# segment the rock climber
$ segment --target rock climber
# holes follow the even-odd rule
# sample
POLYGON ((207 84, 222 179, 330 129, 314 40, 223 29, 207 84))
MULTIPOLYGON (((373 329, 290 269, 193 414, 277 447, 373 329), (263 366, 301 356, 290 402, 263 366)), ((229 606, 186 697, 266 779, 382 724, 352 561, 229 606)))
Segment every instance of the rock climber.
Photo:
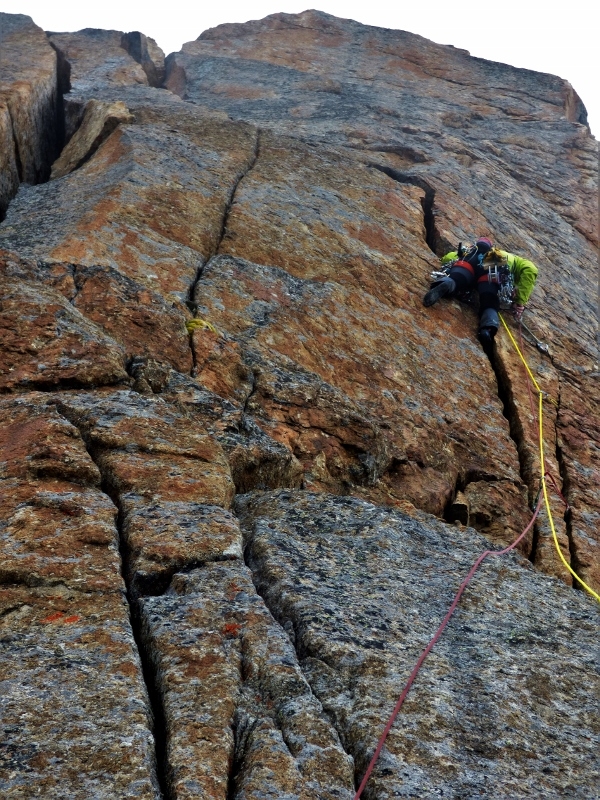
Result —
POLYGON ((513 286, 511 310, 516 319, 520 320, 535 284, 538 271, 535 265, 529 260, 496 248, 488 237, 480 237, 473 246, 464 249, 460 243, 457 251, 450 252, 441 258, 442 267, 450 267, 448 274, 434 273, 436 279, 423 299, 423 304, 428 308, 444 297, 470 290, 476 285, 479 296, 479 324, 478 337, 486 353, 490 354, 493 348, 493 341, 499 326, 500 291, 502 285, 506 282, 513 286))

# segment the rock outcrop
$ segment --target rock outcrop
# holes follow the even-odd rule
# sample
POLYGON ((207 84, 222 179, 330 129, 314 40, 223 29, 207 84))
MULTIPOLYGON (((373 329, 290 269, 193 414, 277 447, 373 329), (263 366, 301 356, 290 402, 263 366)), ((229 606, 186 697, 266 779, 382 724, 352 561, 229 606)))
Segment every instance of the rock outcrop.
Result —
MULTIPOLYGON (((600 588, 600 442, 597 333, 597 146, 586 125, 585 109, 572 88, 561 79, 475 58, 416 36, 307 12, 215 28, 166 58, 143 33, 90 30, 45 35, 28 17, 0 15, 0 203, 7 214, 0 227, 0 577, 3 704, 2 794, 8 798, 303 798, 351 799, 403 684, 480 551, 509 543, 527 526, 540 484, 537 396, 508 337, 500 333, 491 361, 476 342, 473 305, 451 300, 426 310, 420 301, 441 253, 483 233, 535 261, 541 274, 528 309, 522 347, 543 395, 545 462, 570 505, 550 499, 564 560, 597 592, 600 588)), ((364 793, 365 800, 398 797, 592 797, 599 782, 596 651, 598 609, 560 562, 545 514, 513 555, 485 562, 419 676, 364 793)))

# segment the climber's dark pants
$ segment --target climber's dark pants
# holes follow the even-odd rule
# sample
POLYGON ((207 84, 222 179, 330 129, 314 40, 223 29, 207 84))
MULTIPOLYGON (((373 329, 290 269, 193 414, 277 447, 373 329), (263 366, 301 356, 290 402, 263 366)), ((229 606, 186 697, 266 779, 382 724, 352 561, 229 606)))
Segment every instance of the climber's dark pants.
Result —
POLYGON ((497 329, 499 325, 499 319, 498 315, 500 304, 498 296, 499 284, 488 280, 488 273, 476 267, 473 271, 461 266, 454 266, 450 272, 450 276, 455 282, 457 291, 470 290, 476 285, 479 296, 479 312, 480 328, 488 327, 497 329))

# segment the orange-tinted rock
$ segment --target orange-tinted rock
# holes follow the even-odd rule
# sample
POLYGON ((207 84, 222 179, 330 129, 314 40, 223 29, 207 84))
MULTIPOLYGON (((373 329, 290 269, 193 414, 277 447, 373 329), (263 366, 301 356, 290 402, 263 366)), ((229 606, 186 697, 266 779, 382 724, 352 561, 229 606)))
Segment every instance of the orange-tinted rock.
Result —
POLYGON ((62 394, 59 399, 59 408, 82 432, 106 483, 115 494, 132 493, 158 500, 213 504, 228 508, 234 493, 234 487, 224 453, 215 438, 190 426, 190 421, 161 401, 141 396, 136 393, 124 391, 99 397, 83 394, 62 394))
POLYGON ((243 361, 241 349, 238 343, 207 328, 200 328, 193 331, 191 338, 192 347, 194 355, 194 375, 202 386, 222 397, 244 403, 252 391, 252 372, 243 361))
POLYGON ((123 34, 116 30, 86 29, 73 33, 51 33, 48 39, 69 65, 70 90, 78 95, 89 92, 107 85, 114 87, 133 85, 148 85, 147 76, 142 67, 122 44, 123 34))
POLYGON ((153 110, 147 101, 143 109, 135 109, 137 124, 118 127, 82 167, 63 177, 36 188, 36 195, 22 194, 11 206, 9 216, 0 234, 0 246, 29 257, 52 263, 58 261, 90 267, 99 266, 108 267, 158 293, 181 308, 204 260, 216 250, 220 239, 223 219, 233 188, 254 157, 256 134, 248 125, 194 117, 182 102, 167 102, 153 110))
POLYGON ((123 345, 129 357, 156 357, 172 365, 174 369, 187 373, 192 369, 192 357, 188 336, 184 323, 184 311, 176 305, 167 301, 158 293, 110 268, 81 267, 75 270, 77 293, 73 303, 75 307, 117 341, 123 345))
MULTIPOLYGON (((57 61, 53 89, 65 93, 62 178, 19 189, 0 228, 0 392, 0 487, 4 524, 0 552, 8 621, 11 772, 10 798, 31 785, 47 796, 157 797, 141 662, 155 719, 160 792, 169 797, 349 799, 408 674, 475 558, 485 549, 511 542, 529 521, 544 461, 572 506, 566 517, 558 495, 549 494, 562 556, 595 587, 598 575, 597 364, 595 298, 596 148, 580 100, 564 80, 485 61, 403 32, 379 30, 312 11, 215 29, 168 59, 167 90, 157 89, 163 56, 143 34, 94 31, 51 35, 57 61), (502 329, 491 361, 477 343, 475 304, 445 300, 426 310, 421 300, 441 253, 482 233, 539 264, 540 278, 525 315, 524 350, 544 394, 544 459, 537 446, 536 393, 530 406, 525 372, 502 329), (42 709, 43 752, 31 708, 42 709), (533 351, 534 336, 550 345, 550 355, 533 351)), ((591 649, 597 624, 591 599, 572 590, 544 514, 517 553, 484 562, 419 675, 367 788, 371 795, 512 797, 520 793, 588 798, 598 784, 592 744, 597 734, 591 649)), ((14 194, 17 170, 6 107, 0 114, 0 163, 14 194)))
POLYGON ((58 160, 52 165, 51 179, 62 177, 76 169, 89 159, 103 142, 120 123, 132 123, 135 119, 129 112, 123 102, 119 101, 112 103, 97 101, 92 99, 86 105, 81 123, 79 127, 63 150, 58 160))
POLYGON ((57 69, 55 52, 49 44, 46 35, 28 16, 0 13, 0 220, 4 215, 6 208, 22 182, 33 184, 48 178, 50 165, 59 150, 57 69))
POLYGON ((56 480, 22 481, 14 480, 0 481, 0 508, 2 519, 0 539, 0 582, 30 585, 58 585, 85 592, 123 592, 123 583, 120 573, 120 561, 115 523, 117 509, 105 495, 99 491, 56 480))
POLYGON ((122 592, 115 505, 100 490, 100 472, 87 452, 78 430, 59 414, 47 395, 30 393, 25 397, 0 400, 0 518, 2 522, 0 540, 0 582, 30 585, 60 585, 87 592, 122 592))
POLYGON ((121 383, 129 378, 124 368, 125 356, 123 348, 79 312, 56 291, 37 284, 3 282, 0 292, 0 391, 46 388, 57 386, 93 386, 121 383))
POLYGON ((78 430, 59 414, 46 395, 30 393, 25 397, 0 400, 0 478, 39 479, 53 478, 85 486, 100 487, 100 473, 87 452, 78 430))
POLYGON ((249 348, 247 360, 255 359, 255 388, 247 408, 258 416, 266 431, 287 446, 304 465, 306 486, 345 493, 351 485, 373 486, 373 497, 406 500, 441 515, 459 480, 472 480, 472 475, 488 474, 491 480, 519 480, 518 457, 496 398, 495 378, 486 373, 484 357, 473 347, 447 337, 445 360, 451 357, 462 380, 446 384, 429 332, 403 327, 412 311, 427 320, 408 291, 395 305, 334 279, 299 280, 280 270, 218 256, 207 266, 198 284, 196 297, 202 315, 249 348), (487 380, 488 402, 481 402, 481 374, 487 380), (327 322, 314 315, 314 308, 320 308, 327 322))
MULTIPOLYGON (((542 390, 558 399, 567 369, 591 370, 597 358, 595 311, 588 298, 595 297, 597 189, 596 146, 585 125, 585 110, 569 84, 548 76, 471 58, 465 51, 439 46, 404 32, 377 30, 310 11, 299 15, 278 15, 242 26, 225 25, 208 32, 168 59, 167 81, 183 98, 271 129, 262 133, 257 162, 239 186, 220 250, 262 264, 280 267, 301 278, 342 273, 345 287, 358 283, 379 299, 397 297, 399 284, 422 294, 427 284, 427 268, 410 257, 416 230, 388 199, 383 214, 364 205, 374 180, 361 180, 360 203, 351 204, 353 160, 360 159, 406 188, 420 186, 428 244, 439 254, 478 234, 489 233, 508 249, 532 258, 541 271, 526 317, 529 328, 550 348, 554 369, 542 376, 542 390), (396 252, 404 261, 390 287, 380 266, 396 252), (392 210, 411 234, 406 242, 396 240, 396 223, 384 214, 392 210), (358 266, 367 253, 378 267, 369 274, 358 266), (341 239, 339 202, 351 219, 341 239), (339 259, 351 252, 352 267, 339 259), (282 134, 295 136, 293 145, 282 134)), ((450 439, 461 438, 470 452, 473 434, 486 431, 485 465, 449 470, 420 456, 430 448, 438 455, 446 446, 435 436, 412 457, 401 454, 368 497, 393 503, 396 492, 386 485, 400 482, 408 499, 440 515, 456 488, 497 472, 498 437, 489 430, 486 401, 473 416, 462 397, 453 406, 466 412, 450 439)), ((470 372, 453 350, 473 334, 475 323, 469 312, 442 303, 421 319, 407 302, 411 318, 400 325, 405 337, 420 328, 445 343, 437 348, 438 363, 420 361, 421 374, 432 384, 439 378, 446 394, 470 372), (454 332, 446 335, 446 321, 454 332)), ((518 438, 522 473, 532 502, 539 483, 535 420, 513 410, 508 412, 518 438)), ((536 564, 571 581, 556 555, 548 523, 541 517, 534 540, 536 564)), ((522 367, 508 345, 499 348, 497 365, 524 409, 529 407, 522 367)), ((560 546, 568 561, 577 545, 564 523, 561 500, 551 500, 560 546)), ((553 414, 547 414, 545 433, 547 465, 558 474, 553 414)), ((367 375, 369 390, 382 381, 362 366, 351 371, 354 384, 367 375)), ((319 359, 323 345, 310 342, 310 370, 319 359)), ((526 510, 522 505, 508 529, 512 531, 526 510)), ((291 357, 308 365, 302 346, 291 357)), ((212 321, 231 333, 219 312, 212 321)), ((478 390, 469 387, 465 394, 479 401, 478 390)), ((336 363, 335 382, 345 369, 336 363)), ((390 417, 406 419, 405 408, 390 417)), ((484 503, 495 506, 494 490, 484 503)), ((559 468, 569 470, 564 452, 559 468)), ((257 329, 260 337, 273 322, 257 329)), ((539 362, 526 344, 534 366, 539 362)), ((586 537, 596 539, 593 525, 586 537)), ((336 354, 347 347, 336 342, 336 354)), ((298 332, 287 341, 300 342, 298 332)), ((407 418, 417 421, 412 407, 407 418)), ((358 346, 348 346, 353 358, 358 346)))
MULTIPOLYGON (((504 338, 499 342, 498 349, 500 355, 499 368, 507 397, 508 413, 519 441, 519 452, 522 474, 529 487, 530 502, 532 506, 541 487, 541 466, 539 436, 539 394, 513 346, 504 338)), ((554 479, 559 487, 562 482, 563 462, 556 445, 556 421, 560 398, 559 375, 547 357, 528 348, 527 355, 530 368, 538 386, 543 385, 545 396, 542 408, 542 417, 544 440, 544 468, 554 479)), ((553 524, 563 557, 570 564, 570 537, 565 520, 565 508, 560 498, 553 489, 551 481, 547 481, 549 501, 552 514, 552 526, 545 505, 536 523, 534 562, 546 572, 559 577, 570 585, 572 579, 557 553, 552 528, 553 524)), ((525 348, 525 341, 521 338, 520 345, 525 348)))

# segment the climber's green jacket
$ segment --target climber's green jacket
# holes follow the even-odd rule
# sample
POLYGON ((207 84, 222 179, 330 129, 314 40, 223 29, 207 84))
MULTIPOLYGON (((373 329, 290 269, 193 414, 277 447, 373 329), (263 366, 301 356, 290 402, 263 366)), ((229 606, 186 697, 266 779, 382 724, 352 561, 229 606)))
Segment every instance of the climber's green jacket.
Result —
MULTIPOLYGON (((535 285, 537 277, 538 271, 537 267, 531 261, 507 252, 494 248, 494 251, 506 264, 513 274, 516 292, 514 302, 519 305, 526 305, 535 285)), ((442 256, 441 263, 444 265, 458 258, 458 253, 454 251, 442 256)))

